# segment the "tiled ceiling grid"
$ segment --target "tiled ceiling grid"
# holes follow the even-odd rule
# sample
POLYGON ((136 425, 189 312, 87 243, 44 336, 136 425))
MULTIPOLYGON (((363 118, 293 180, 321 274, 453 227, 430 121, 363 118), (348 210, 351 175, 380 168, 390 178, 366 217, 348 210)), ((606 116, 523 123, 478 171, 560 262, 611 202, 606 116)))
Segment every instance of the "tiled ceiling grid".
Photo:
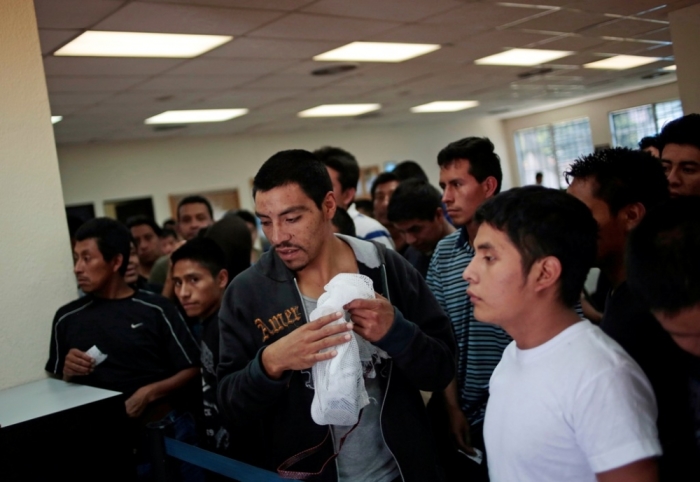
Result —
POLYGON ((383 125, 422 122, 530 108, 534 106, 652 82, 641 77, 658 75, 661 68, 673 63, 667 14, 671 11, 700 2, 685 0, 517 0, 513 2, 438 0, 155 0, 143 1, 103 0, 35 0, 41 44, 52 112, 65 118, 54 126, 58 143, 64 143, 175 136, 296 131, 336 126, 383 125), (51 54, 86 30, 97 30, 234 35, 234 40, 195 59, 155 59, 56 57, 51 54), (442 44, 441 50, 398 64, 360 63, 356 70, 333 76, 312 76, 311 71, 329 64, 310 60, 315 55, 357 40, 442 44), (533 67, 474 66, 473 60, 511 48, 529 48, 573 50, 575 54, 553 62, 551 73, 519 78, 533 67), (148 117, 170 109, 233 108, 250 108, 250 114, 224 123, 191 125, 184 128, 157 130, 142 123, 148 117), (382 110, 362 118, 299 119, 296 112, 324 103, 381 102, 382 110), (627 71, 583 70, 582 64, 603 58, 604 54, 631 54, 664 57, 662 61, 627 71), (411 114, 408 108, 431 100, 480 100, 480 107, 455 114, 411 114))

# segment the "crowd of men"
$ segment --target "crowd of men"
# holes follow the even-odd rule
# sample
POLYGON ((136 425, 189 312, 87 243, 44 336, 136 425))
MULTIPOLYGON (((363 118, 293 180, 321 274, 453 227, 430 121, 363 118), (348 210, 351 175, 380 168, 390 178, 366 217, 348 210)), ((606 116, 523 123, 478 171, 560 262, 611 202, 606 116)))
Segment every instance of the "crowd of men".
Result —
MULTIPOLYGON (((668 123, 657 138, 642 140, 639 150, 612 148, 581 156, 568 167, 566 191, 528 185, 503 191, 500 159, 488 138, 469 137, 450 143, 437 154, 441 193, 413 160, 377 176, 371 187, 371 213, 361 213, 354 200, 361 170, 353 154, 336 147, 280 151, 262 164, 253 181, 255 212, 230 212, 215 222, 211 204, 202 196, 185 197, 178 205, 176 220, 163 228, 147 217, 134 217, 125 224, 106 218, 91 219, 72 233, 76 277, 81 297, 56 311, 46 370, 64 380, 122 392, 135 455, 135 476, 148 481, 149 460, 144 427, 148 422, 168 420, 179 439, 297 480, 391 482, 426 481, 639 482, 700 480, 700 114, 691 114, 668 123), (320 425, 313 421, 314 365, 334 358, 354 335, 386 355, 361 361, 368 401, 354 426, 320 425), (341 273, 358 273, 370 279, 377 297, 351 301, 338 312, 310 320, 330 279, 341 273), (589 304, 583 286, 593 266, 610 288, 597 307, 589 304), (256 216, 271 249, 260 251, 256 216)), ((183 463, 182 480, 216 479, 183 463)))

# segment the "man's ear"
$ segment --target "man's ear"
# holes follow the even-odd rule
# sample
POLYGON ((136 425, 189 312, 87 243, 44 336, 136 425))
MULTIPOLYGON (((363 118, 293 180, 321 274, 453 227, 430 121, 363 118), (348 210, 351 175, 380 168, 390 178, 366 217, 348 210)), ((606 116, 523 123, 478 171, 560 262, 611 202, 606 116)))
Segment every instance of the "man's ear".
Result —
POLYGON ((535 290, 537 292, 541 292, 557 285, 561 277, 562 272, 562 268, 560 260, 554 256, 547 256, 535 262, 531 268, 530 275, 533 279, 535 290))
POLYGON ((622 208, 618 214, 623 222, 626 231, 629 232, 637 226, 641 221, 646 214, 646 210, 643 204, 639 202, 630 204, 622 208))
POLYGON ((124 256, 121 254, 117 254, 110 262, 112 272, 117 273, 121 267, 124 260, 124 256))
POLYGON ((335 200, 335 195, 333 191, 329 191, 326 195, 321 205, 321 208, 326 219, 330 220, 334 217, 336 210, 339 205, 336 199, 335 200))
POLYGON ((498 182, 495 177, 489 175, 481 184, 484 190, 485 197, 488 198, 493 196, 496 192, 498 186, 498 182))
POLYGON ((228 272, 226 269, 222 269, 218 274, 216 277, 216 282, 219 287, 219 288, 223 289, 227 286, 229 278, 228 272))

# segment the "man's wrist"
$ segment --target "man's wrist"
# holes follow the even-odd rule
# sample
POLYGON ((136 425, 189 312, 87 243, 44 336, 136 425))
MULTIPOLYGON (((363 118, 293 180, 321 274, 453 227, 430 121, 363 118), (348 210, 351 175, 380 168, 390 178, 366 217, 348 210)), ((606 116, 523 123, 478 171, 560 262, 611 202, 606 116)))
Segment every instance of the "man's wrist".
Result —
POLYGON ((275 380, 279 380, 283 376, 285 369, 274 362, 274 347, 271 352, 271 346, 267 346, 262 352, 261 357, 261 361, 264 372, 266 373, 268 377, 275 380))

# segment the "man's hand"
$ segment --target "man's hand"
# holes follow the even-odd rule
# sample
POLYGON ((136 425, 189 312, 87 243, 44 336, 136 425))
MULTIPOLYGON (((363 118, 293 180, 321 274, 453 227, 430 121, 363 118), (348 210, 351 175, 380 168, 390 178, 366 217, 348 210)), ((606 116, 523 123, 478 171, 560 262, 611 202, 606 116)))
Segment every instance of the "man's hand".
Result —
POLYGON ((332 358, 337 355, 337 350, 330 350, 319 354, 322 349, 333 347, 348 342, 352 335, 346 332, 352 330, 353 323, 342 323, 335 325, 328 325, 332 322, 342 317, 342 313, 338 312, 307 323, 266 347, 262 353, 262 361, 264 369, 270 378, 280 379, 286 370, 299 370, 308 369, 318 362, 332 358))
POLYGON ((471 445, 470 436, 470 425, 466 417, 460 408, 447 408, 449 428, 450 433, 457 448, 471 455, 475 455, 475 451, 471 445))
POLYGON ((355 326, 354 331, 365 339, 371 342, 377 342, 387 334, 393 323, 395 314, 393 305, 385 298, 376 292, 376 298, 371 300, 363 299, 356 299, 344 306, 344 309, 348 311, 355 326))
POLYGON ((81 351, 73 347, 67 354, 64 362, 63 373, 65 377, 82 376, 90 374, 94 369, 95 360, 84 352, 81 351))
POLYGON ((152 400, 152 392, 150 384, 140 388, 125 401, 125 406, 128 417, 135 418, 140 416, 152 400))

